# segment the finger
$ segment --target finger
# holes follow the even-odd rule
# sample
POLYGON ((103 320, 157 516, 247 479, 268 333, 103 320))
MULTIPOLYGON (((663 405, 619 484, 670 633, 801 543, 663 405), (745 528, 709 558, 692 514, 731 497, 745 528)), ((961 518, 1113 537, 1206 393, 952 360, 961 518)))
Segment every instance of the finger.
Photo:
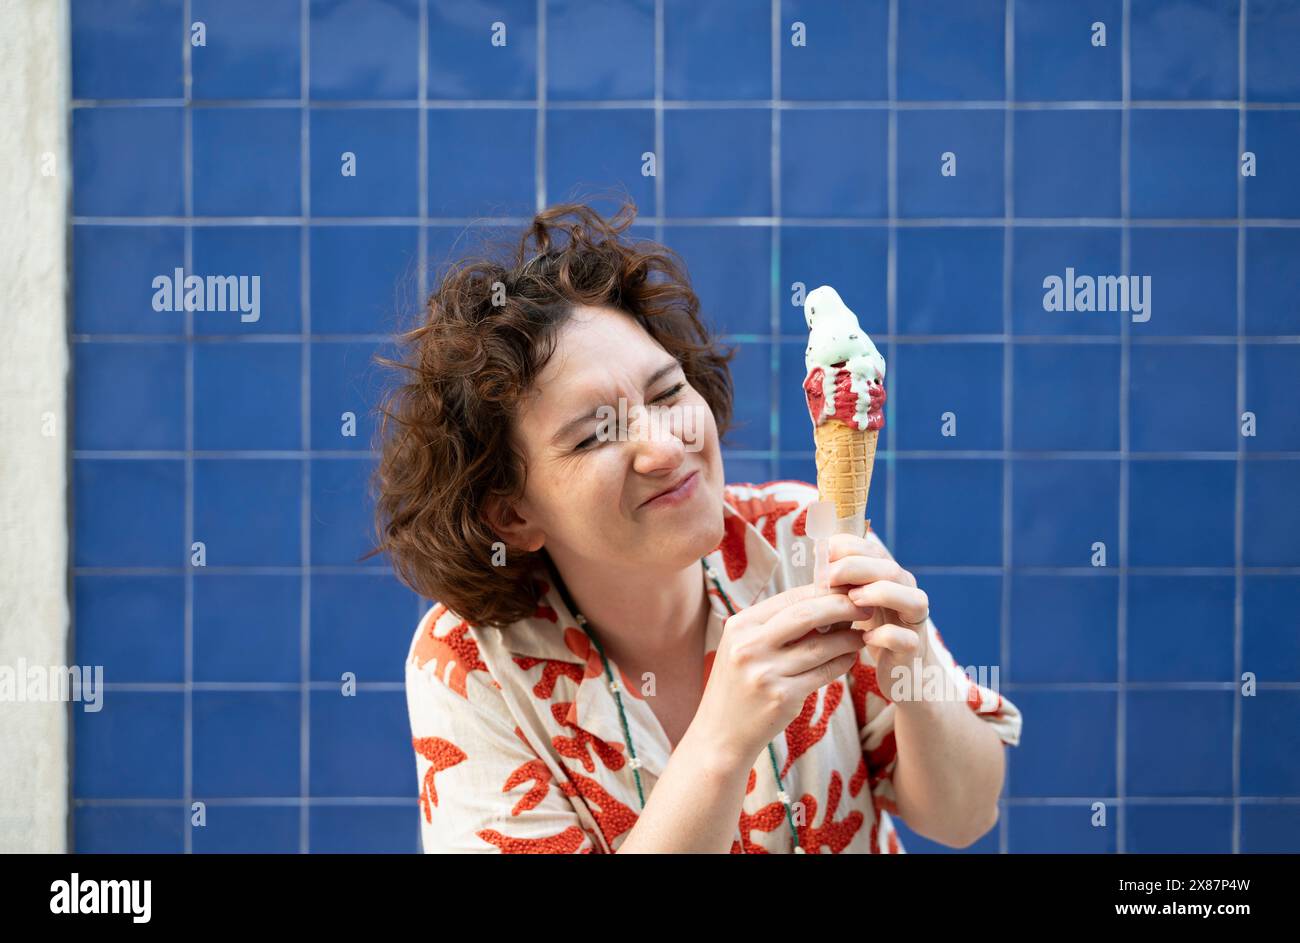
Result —
POLYGON ((905 585, 916 586, 915 579, 893 559, 855 554, 843 557, 830 563, 827 569, 827 581, 830 586, 857 585, 866 584, 876 580, 888 580, 905 585))
POLYGON ((880 649, 886 649, 901 657, 910 658, 920 652, 920 640, 915 631, 899 625, 885 624, 868 631, 864 636, 865 643, 880 649))
POLYGON ((831 681, 849 672, 860 658, 859 652, 849 652, 825 663, 814 667, 798 675, 791 677, 790 683, 804 696, 822 687, 831 681))
POLYGON ((849 555, 862 555, 874 557, 889 558, 880 544, 852 534, 838 533, 831 536, 828 541, 829 554, 827 559, 831 562, 849 555))
POLYGON ((850 589, 848 595, 853 602, 863 606, 878 606, 898 612, 902 621, 910 624, 913 629, 919 629, 928 615, 929 610, 928 595, 918 588, 887 581, 878 581, 850 589))
POLYGON ((857 653, 864 645, 863 633, 852 629, 845 629, 824 634, 812 633, 812 637, 802 639, 780 650, 779 672, 789 677, 796 676, 850 652, 857 653))
POLYGON ((863 607, 856 605, 843 593, 828 593, 822 595, 798 601, 788 606, 766 621, 763 626, 766 637, 775 645, 783 645, 796 640, 805 635, 812 629, 841 622, 853 622, 867 617, 863 607))
MULTIPOLYGON (((824 595, 825 591, 814 583, 808 583, 766 598, 740 611, 737 615, 737 621, 747 624, 761 624, 792 604, 799 601, 824 595)), ((831 591, 845 594, 848 587, 831 591)))

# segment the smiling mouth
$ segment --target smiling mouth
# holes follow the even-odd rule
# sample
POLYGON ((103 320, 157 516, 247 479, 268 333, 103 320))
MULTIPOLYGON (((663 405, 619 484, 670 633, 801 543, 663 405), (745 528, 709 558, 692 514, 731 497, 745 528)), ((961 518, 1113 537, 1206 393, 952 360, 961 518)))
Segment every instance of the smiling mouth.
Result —
POLYGON ((679 491, 691 483, 698 475, 699 471, 694 471, 687 475, 674 485, 657 494, 652 496, 642 503, 640 507, 644 507, 663 497, 671 495, 679 491))

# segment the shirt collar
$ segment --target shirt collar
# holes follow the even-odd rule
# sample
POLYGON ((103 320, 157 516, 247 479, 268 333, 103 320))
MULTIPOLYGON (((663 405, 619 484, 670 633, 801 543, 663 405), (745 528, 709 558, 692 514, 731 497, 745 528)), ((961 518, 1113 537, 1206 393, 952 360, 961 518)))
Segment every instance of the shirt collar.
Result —
MULTIPOLYGON (((706 558, 709 567, 737 612, 754 604, 768 586, 780 558, 775 548, 750 520, 755 514, 742 514, 740 508, 743 502, 729 491, 724 491, 724 535, 719 544, 706 558)), ((501 630, 505 648, 514 655, 588 665, 592 647, 546 571, 542 569, 533 577, 539 592, 539 604, 533 617, 519 620, 501 630)), ((716 651, 722 623, 729 614, 709 580, 707 584, 711 607, 722 616, 721 620, 710 619, 706 652, 716 651)))

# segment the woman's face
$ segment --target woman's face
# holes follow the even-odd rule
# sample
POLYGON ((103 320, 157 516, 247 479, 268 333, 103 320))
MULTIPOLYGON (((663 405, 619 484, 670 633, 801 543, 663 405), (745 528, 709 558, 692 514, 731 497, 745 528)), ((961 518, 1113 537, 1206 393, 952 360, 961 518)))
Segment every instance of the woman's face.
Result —
POLYGON ((715 419, 705 399, 688 383, 679 363, 630 316, 614 309, 578 307, 560 331, 555 352, 542 371, 511 432, 525 453, 528 471, 524 497, 509 516, 510 543, 535 551, 544 545, 557 562, 593 561, 602 565, 684 567, 715 549, 723 535, 722 493, 724 477, 715 419), (693 474, 683 490, 664 500, 650 500, 693 474))

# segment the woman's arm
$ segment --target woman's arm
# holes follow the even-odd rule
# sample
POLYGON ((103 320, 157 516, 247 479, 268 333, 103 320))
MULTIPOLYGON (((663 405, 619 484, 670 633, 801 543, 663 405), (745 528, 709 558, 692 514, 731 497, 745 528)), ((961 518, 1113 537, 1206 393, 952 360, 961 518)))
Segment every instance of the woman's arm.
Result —
POLYGON ((728 853, 731 849, 754 757, 742 758, 729 754, 700 722, 693 722, 673 752, 636 823, 618 848, 617 853, 728 853))
MULTIPOLYGON (((897 759, 892 778, 898 813, 913 831, 951 847, 967 847, 990 830, 998 820, 997 802, 1002 786, 1005 764, 1003 742, 994 728, 972 710, 963 695, 935 699, 902 699, 893 704, 897 759)), ((912 691, 925 691, 924 677, 948 670, 934 644, 925 646, 922 677, 913 679, 912 691)))

